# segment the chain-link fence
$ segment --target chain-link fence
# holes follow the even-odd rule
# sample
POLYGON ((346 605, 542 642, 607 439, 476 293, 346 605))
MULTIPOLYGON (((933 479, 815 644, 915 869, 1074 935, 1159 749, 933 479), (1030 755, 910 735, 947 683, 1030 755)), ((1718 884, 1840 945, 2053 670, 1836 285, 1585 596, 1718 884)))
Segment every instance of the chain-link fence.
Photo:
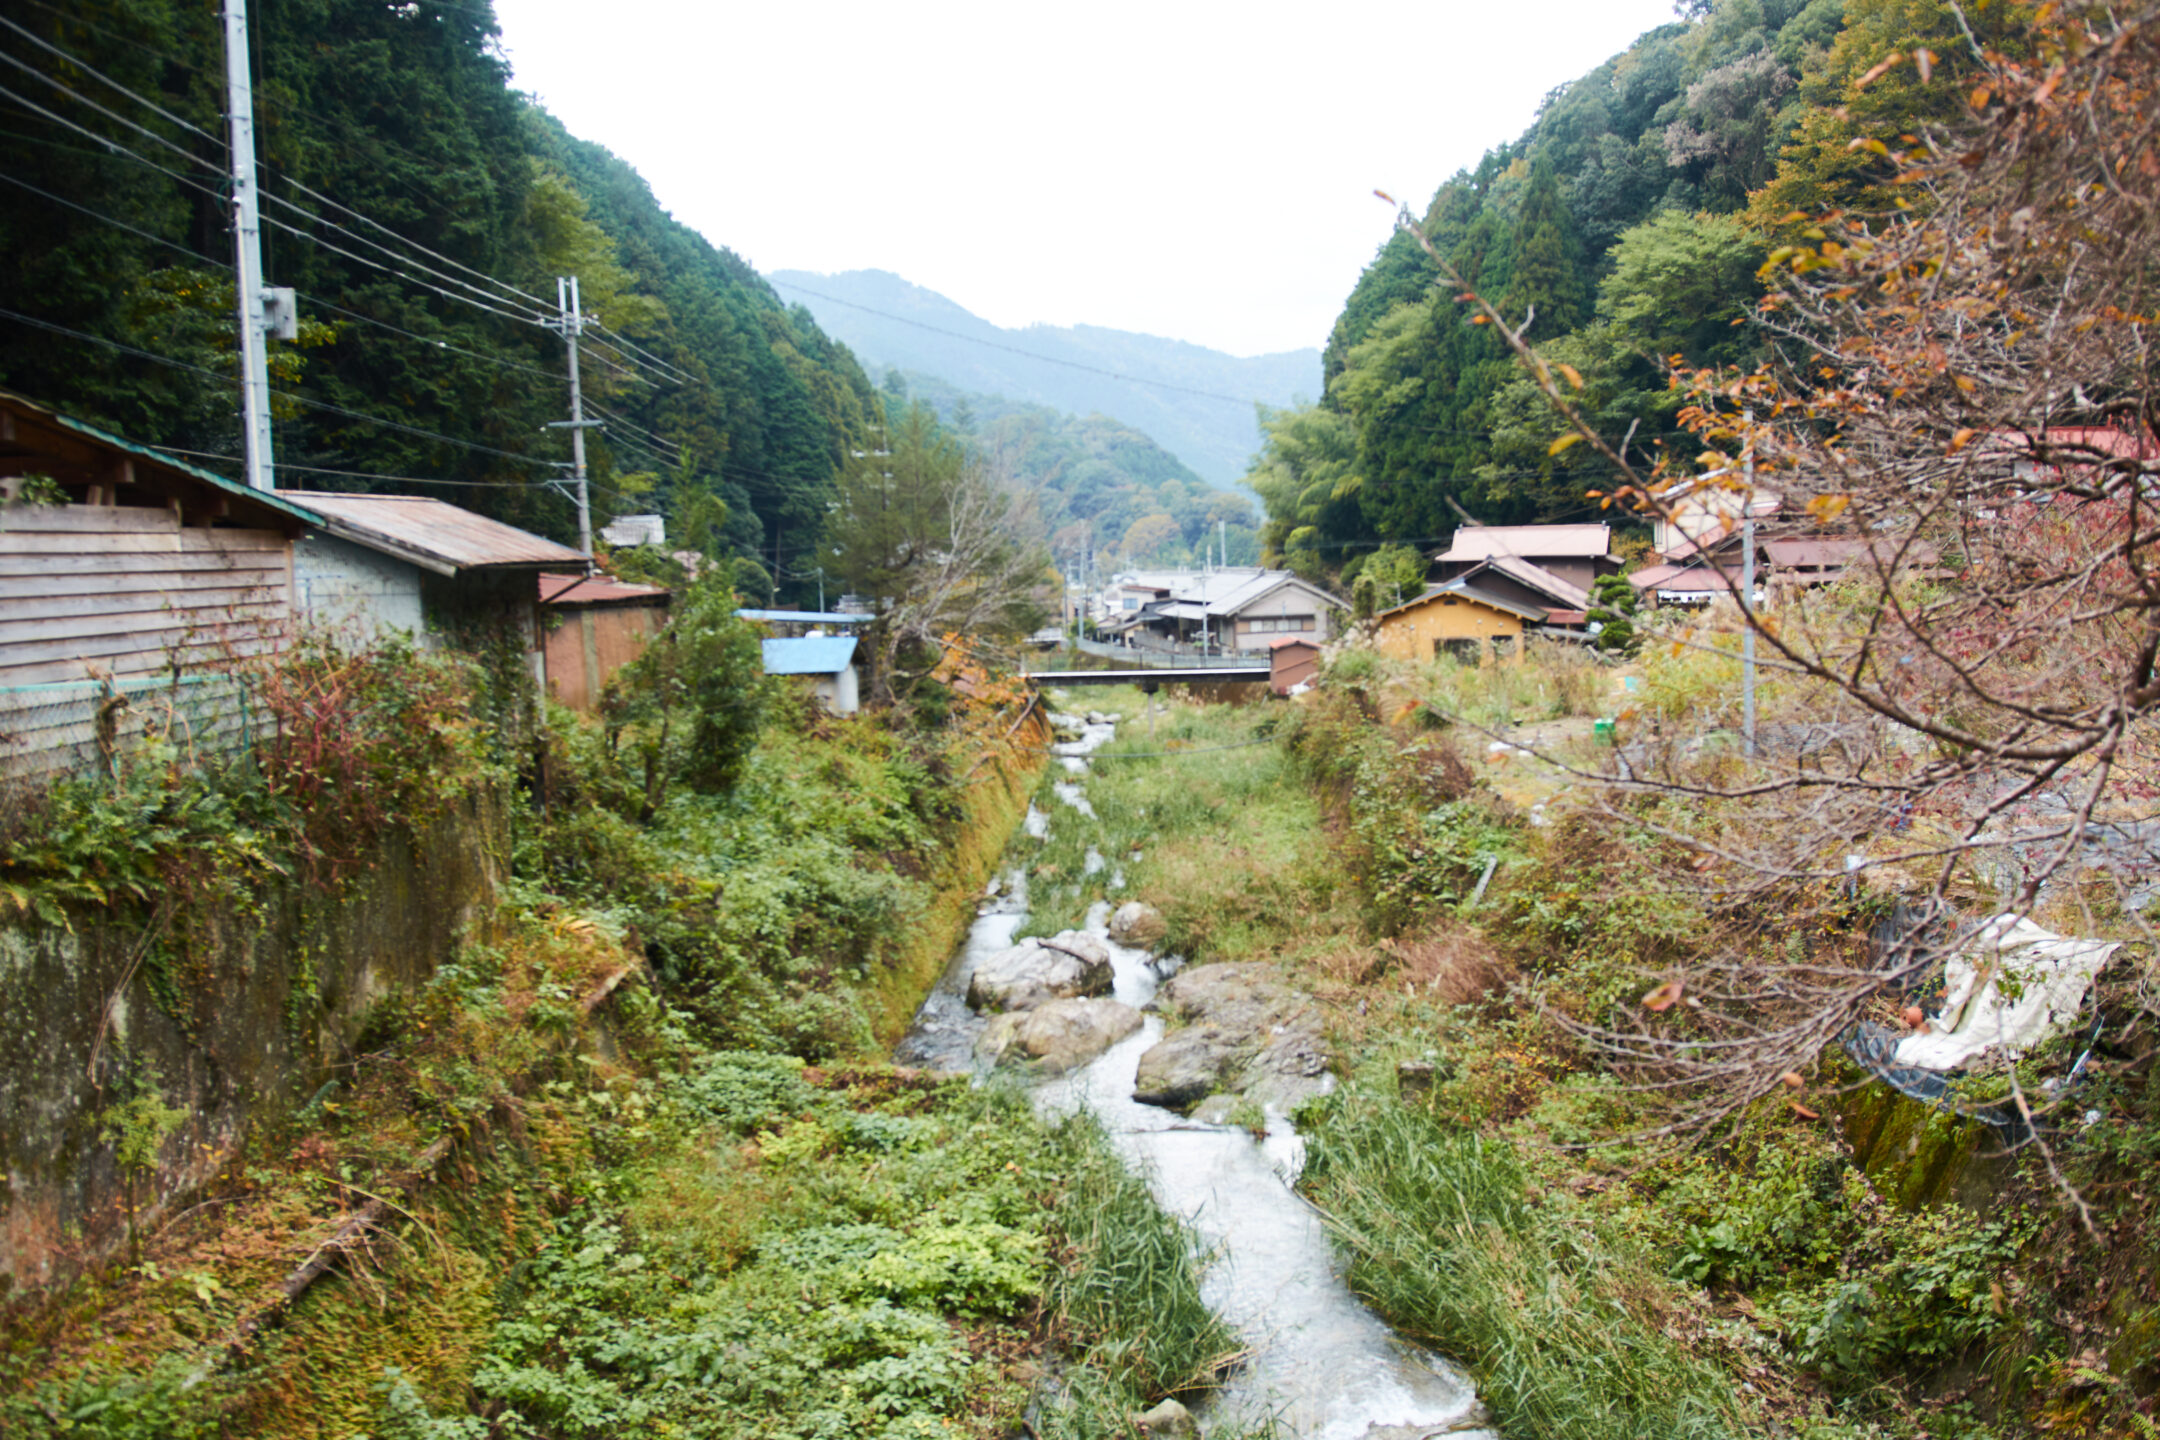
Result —
POLYGON ((109 770, 149 735, 175 746, 184 758, 199 761, 249 754, 255 742, 260 710, 245 679, 227 673, 173 677, 105 678, 45 684, 0 687, 0 782, 109 770))

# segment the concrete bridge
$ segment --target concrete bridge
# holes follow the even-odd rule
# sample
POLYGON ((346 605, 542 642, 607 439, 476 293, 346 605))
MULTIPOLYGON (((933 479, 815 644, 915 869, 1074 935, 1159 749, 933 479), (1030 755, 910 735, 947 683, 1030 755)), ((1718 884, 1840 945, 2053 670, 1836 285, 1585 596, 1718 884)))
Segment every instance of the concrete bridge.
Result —
POLYGON ((1023 674, 1023 678, 1037 687, 1132 685, 1150 693, 1165 684, 1270 683, 1271 666, 1263 662, 1243 665, 1215 664, 1203 667, 1151 667, 1139 669, 1043 671, 1023 674))

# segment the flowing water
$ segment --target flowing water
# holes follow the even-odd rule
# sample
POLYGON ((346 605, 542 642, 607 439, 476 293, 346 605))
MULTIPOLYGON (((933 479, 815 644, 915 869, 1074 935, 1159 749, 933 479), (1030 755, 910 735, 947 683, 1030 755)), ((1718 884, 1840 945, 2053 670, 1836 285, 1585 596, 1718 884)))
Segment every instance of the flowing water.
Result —
MULTIPOLYGON (((1204 1275, 1203 1296, 1251 1347, 1248 1361, 1201 1411, 1202 1429, 1233 1428, 1272 1413, 1298 1440, 1360 1440, 1364 1437, 1484 1436, 1469 1378, 1440 1358, 1400 1340, 1350 1293, 1338 1271, 1321 1218, 1291 1187, 1303 1158, 1303 1142, 1285 1116, 1270 1112, 1262 1142, 1242 1128, 1201 1124, 1131 1099, 1138 1058, 1162 1036, 1163 1020, 1150 1014, 1142 1029, 1088 1065, 1039 1085, 1035 1102, 1048 1113, 1093 1110, 1129 1163, 1147 1176, 1159 1203, 1188 1220, 1216 1257, 1204 1275)), ((975 1069, 974 1046, 985 1022, 964 1003, 969 979, 978 960, 1010 945, 1028 909, 1023 875, 1016 870, 987 898, 967 939, 897 1051, 900 1063, 956 1070, 975 1069)), ((1107 940, 1108 904, 1095 905, 1086 928, 1110 947, 1116 998, 1139 1009, 1152 999, 1160 979, 1154 956, 1107 940)), ((1114 725, 1088 725, 1081 740, 1054 747, 1070 774, 1085 776, 1087 754, 1114 737, 1114 725)), ((1094 815, 1077 780, 1055 782, 1054 794, 1077 815, 1094 815)), ((1025 832, 1040 840, 1059 819, 1031 807, 1025 832)))

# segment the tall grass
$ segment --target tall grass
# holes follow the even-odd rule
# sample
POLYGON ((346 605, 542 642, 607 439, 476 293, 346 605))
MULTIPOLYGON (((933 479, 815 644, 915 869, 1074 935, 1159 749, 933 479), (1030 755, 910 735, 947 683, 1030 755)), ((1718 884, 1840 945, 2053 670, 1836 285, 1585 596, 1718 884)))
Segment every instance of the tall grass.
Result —
POLYGON ((1055 1140, 1073 1153, 1066 1193, 1058 1209, 1064 1258, 1049 1298, 1064 1333, 1082 1342, 1081 1361, 1066 1372, 1061 1402, 1044 1408, 1042 1440, 1125 1440, 1132 1432, 1127 1417, 1164 1395, 1187 1396, 1212 1388, 1240 1358, 1241 1340, 1200 1297, 1199 1277, 1206 1258, 1188 1225, 1158 1207, 1145 1182, 1115 1157, 1094 1116, 1083 1112, 1062 1123, 1055 1140))
POLYGON ((1667 1283, 1618 1244, 1528 1199, 1525 1177, 1511 1144, 1445 1125, 1424 1111, 1353 1097, 1335 1109, 1311 1137, 1306 1180, 1349 1257, 1351 1286, 1391 1323, 1469 1364, 1499 1430, 1514 1440, 1720 1440, 1754 1432, 1729 1375, 1664 1332, 1654 1314, 1667 1283))

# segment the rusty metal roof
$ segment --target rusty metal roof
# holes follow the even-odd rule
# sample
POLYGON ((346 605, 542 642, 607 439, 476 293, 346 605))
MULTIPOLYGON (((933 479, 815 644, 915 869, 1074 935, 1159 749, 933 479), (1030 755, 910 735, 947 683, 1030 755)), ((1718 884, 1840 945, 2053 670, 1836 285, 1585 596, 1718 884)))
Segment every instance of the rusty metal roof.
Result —
POLYGON ((542 603, 568 606, 666 603, 672 595, 668 588, 619 581, 604 575, 545 572, 539 576, 538 594, 542 603))
POLYGON ((1611 553, 1611 530, 1608 523, 1588 523, 1509 526, 1462 526, 1455 531, 1450 547, 1434 558, 1444 562, 1461 562, 1507 556, 1533 560, 1563 558, 1597 558, 1611 553))
POLYGON ((518 528, 479 515, 443 501, 420 497, 287 491, 282 496, 323 517, 327 532, 356 544, 389 554, 446 577, 465 570, 540 569, 585 565, 582 553, 518 528))

